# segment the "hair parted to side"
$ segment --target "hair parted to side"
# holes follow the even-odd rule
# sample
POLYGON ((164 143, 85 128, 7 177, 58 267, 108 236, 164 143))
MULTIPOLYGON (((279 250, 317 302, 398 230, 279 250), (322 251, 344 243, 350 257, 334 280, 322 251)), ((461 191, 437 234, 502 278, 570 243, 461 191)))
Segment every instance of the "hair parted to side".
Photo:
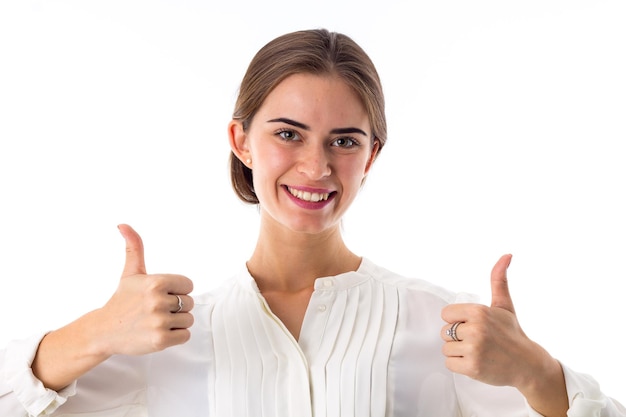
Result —
MULTIPOLYGON (((372 141, 379 140, 379 152, 383 147, 387 138, 387 130, 383 90, 377 71, 372 61, 362 48, 348 36, 323 29, 315 29, 293 32, 277 37, 259 50, 250 63, 241 84, 232 119, 241 121, 244 131, 248 129, 254 116, 272 90, 283 80, 292 74, 307 73, 319 75, 334 74, 342 78, 359 96, 368 114, 373 133, 372 141)), ((246 203, 255 204, 259 203, 253 187, 253 172, 245 165, 231 151, 230 160, 230 173, 232 186, 238 197, 246 203)))

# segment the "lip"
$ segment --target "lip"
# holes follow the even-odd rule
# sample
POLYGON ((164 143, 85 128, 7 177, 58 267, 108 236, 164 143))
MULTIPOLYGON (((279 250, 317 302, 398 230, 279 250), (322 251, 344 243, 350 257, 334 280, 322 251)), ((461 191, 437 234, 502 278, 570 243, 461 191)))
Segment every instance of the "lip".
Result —
POLYGON ((282 187, 286 194, 288 198, 298 206, 302 208, 314 210, 321 209, 327 206, 335 197, 337 193, 331 190, 303 186, 291 187, 284 185, 282 187), (312 193, 324 194, 328 193, 329 195, 326 200, 321 200, 316 202, 301 200, 290 193, 289 188, 300 191, 304 191, 312 193))

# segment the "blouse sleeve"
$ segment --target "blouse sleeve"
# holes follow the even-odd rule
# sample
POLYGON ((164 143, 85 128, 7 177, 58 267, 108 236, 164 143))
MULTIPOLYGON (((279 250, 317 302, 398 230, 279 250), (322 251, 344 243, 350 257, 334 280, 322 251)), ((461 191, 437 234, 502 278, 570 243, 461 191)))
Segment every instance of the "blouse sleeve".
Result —
MULTIPOLYGON (((626 417, 626 408, 616 400, 605 396, 601 391, 597 381, 588 375, 575 372, 561 363, 564 374, 569 403, 568 417, 626 417)), ((471 409, 475 414, 471 415, 489 416, 509 415, 512 411, 521 409, 519 398, 523 398, 516 389, 505 387, 495 387, 483 384, 461 375, 455 375, 455 384, 457 388, 460 403, 471 409), (483 410, 484 404, 489 404, 483 410)), ((476 302, 477 298, 469 294, 459 293, 453 302, 476 302)), ((524 401, 527 417, 544 417, 538 413, 524 401)))
POLYGON ((135 356, 117 355, 110 358, 82 376, 67 387, 57 392, 46 388, 32 373, 31 366, 40 342, 45 334, 39 334, 27 339, 10 342, 6 349, 0 352, 0 416, 23 417, 34 417, 53 416, 60 417, 71 416, 108 417, 147 416, 146 382, 145 377, 147 360, 146 356, 135 356))
MULTIPOLYGON (((463 375, 455 374, 455 384, 459 401, 463 415, 487 417, 512 416, 544 417, 531 407, 517 390, 511 387, 496 387, 481 383, 463 375)), ((568 368, 563 366, 569 400, 568 417, 626 417, 626 409, 618 402, 602 394, 596 381, 588 375, 577 373, 568 368)))
POLYGON ((38 417, 50 415, 60 406, 66 402, 67 398, 75 394, 76 382, 57 392, 46 388, 32 373, 31 366, 39 345, 45 333, 34 335, 26 339, 11 341, 4 350, 0 350, 0 416, 34 416, 38 417))
POLYGON ((568 413, 568 417, 626 417, 626 408, 617 401, 605 396, 600 390, 598 383, 591 377, 585 374, 577 373, 562 364, 565 378, 570 407, 568 413))

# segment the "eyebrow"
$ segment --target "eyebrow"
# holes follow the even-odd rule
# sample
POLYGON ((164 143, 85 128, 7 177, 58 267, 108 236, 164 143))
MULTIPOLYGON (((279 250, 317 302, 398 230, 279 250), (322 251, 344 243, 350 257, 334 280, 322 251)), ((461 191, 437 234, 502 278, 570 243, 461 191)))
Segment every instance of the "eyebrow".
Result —
MULTIPOLYGON (((288 118, 280 117, 282 118, 273 119, 266 121, 272 123, 279 122, 288 124, 299 128, 305 130, 310 130, 310 127, 307 125, 288 118)), ((367 137, 368 135, 362 130, 358 128, 354 127, 346 127, 344 128, 335 128, 330 131, 331 134, 342 134, 357 133, 367 137)))

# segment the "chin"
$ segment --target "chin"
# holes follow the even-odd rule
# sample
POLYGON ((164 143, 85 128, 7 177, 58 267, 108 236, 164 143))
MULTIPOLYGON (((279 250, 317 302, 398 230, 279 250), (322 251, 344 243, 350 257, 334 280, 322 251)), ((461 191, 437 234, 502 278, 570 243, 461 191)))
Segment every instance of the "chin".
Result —
POLYGON ((299 233, 313 235, 317 235, 321 234, 335 231, 339 226, 340 222, 319 222, 311 221, 311 219, 305 220, 298 222, 294 222, 292 218, 287 227, 287 228, 294 232, 299 233))

